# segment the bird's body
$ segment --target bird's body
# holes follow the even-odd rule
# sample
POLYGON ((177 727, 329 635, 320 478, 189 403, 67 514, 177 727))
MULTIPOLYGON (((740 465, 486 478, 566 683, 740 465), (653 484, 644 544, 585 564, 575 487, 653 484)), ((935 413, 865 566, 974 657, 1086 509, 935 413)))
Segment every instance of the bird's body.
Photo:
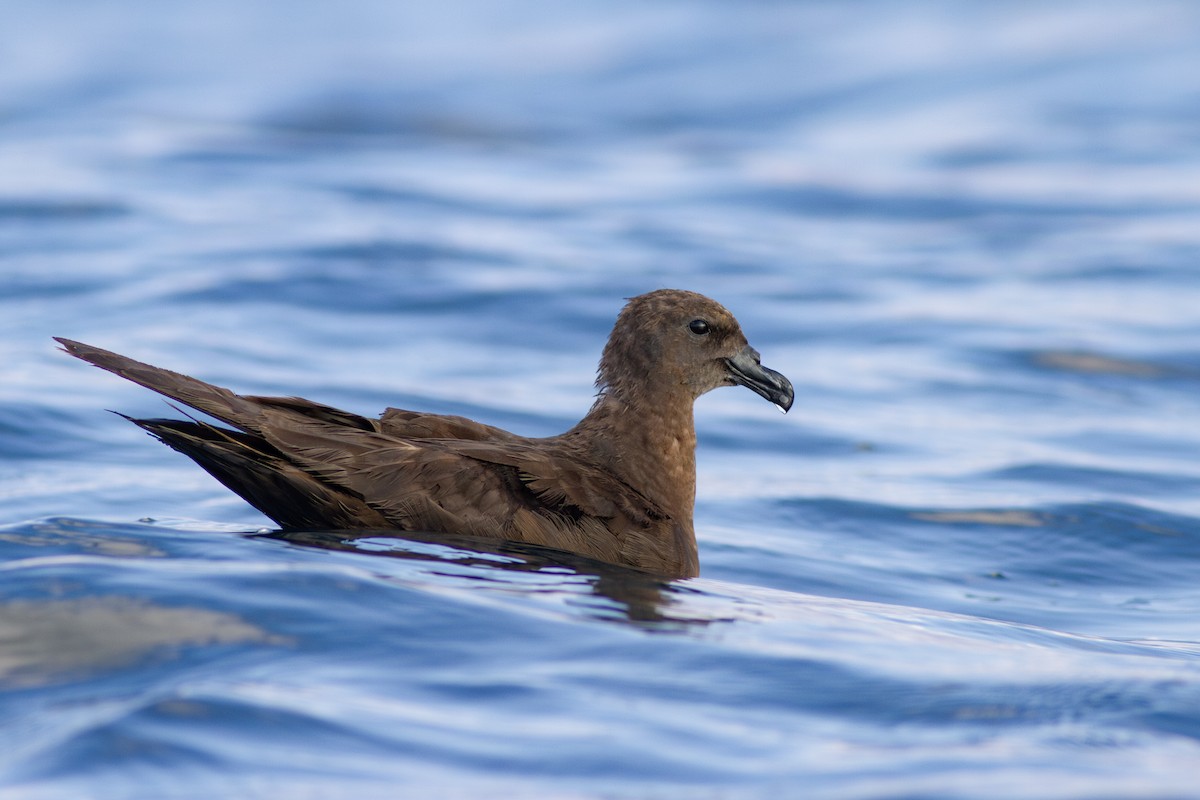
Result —
POLYGON ((788 409, 793 391, 786 378, 761 366, 732 315, 712 300, 690 292, 662 290, 633 298, 619 316, 599 366, 597 401, 583 420, 562 435, 530 439, 467 418, 389 409, 376 420, 299 398, 242 396, 192 378, 77 342, 59 338, 67 352, 218 419, 233 429, 191 420, 144 419, 131 420, 186 455, 285 529, 394 529, 461 534, 542 545, 673 577, 695 576, 699 569, 692 521, 695 487, 695 437, 692 408, 695 398, 716 386, 742 384, 788 409))

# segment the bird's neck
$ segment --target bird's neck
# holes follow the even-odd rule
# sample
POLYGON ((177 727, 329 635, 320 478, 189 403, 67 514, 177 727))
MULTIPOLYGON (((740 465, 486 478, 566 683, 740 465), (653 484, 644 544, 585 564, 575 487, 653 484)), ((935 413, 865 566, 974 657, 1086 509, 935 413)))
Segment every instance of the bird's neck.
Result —
POLYGON ((583 443, 593 461, 609 470, 657 504, 668 514, 691 530, 695 496, 696 469, 695 456, 696 439, 693 415, 693 396, 681 387, 646 394, 654 402, 642 402, 642 397, 609 387, 602 393, 589 413, 575 430, 585 429, 588 441, 583 443))

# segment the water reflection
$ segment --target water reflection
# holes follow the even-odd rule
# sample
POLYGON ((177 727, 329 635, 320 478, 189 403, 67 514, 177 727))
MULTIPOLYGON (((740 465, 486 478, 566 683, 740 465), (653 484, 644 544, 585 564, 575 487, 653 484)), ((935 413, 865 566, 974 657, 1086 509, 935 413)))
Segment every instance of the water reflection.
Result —
POLYGON ((160 605, 141 598, 122 596, 90 596, 67 599, 18 599, 0 603, 0 687, 31 687, 78 679, 133 664, 153 654, 161 658, 177 658, 181 648, 207 645, 258 643, 280 645, 289 640, 269 633, 233 614, 200 607, 160 605))
POLYGON ((482 539, 468 536, 405 531, 401 539, 395 530, 375 531, 277 531, 254 535, 308 547, 444 565, 445 569, 430 569, 431 575, 486 583, 496 587, 528 593, 556 592, 603 602, 570 603, 590 618, 635 624, 656 630, 670 631, 720 620, 695 615, 684 603, 684 596, 691 592, 678 582, 668 581, 654 574, 589 559, 580 555, 524 543, 482 539))

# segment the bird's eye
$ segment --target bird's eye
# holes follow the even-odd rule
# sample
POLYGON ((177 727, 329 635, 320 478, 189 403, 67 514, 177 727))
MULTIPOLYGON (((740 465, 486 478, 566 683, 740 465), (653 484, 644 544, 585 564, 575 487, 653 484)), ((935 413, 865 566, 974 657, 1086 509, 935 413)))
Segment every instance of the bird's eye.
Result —
POLYGON ((704 319, 695 319, 689 323, 689 328, 691 332, 697 335, 707 335, 710 331, 710 326, 704 319))

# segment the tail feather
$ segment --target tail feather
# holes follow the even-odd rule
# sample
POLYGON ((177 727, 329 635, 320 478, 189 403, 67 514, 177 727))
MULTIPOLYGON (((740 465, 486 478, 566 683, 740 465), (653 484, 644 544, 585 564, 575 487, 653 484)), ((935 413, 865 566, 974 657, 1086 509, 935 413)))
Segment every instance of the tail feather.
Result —
POLYGON ((202 412, 244 431, 258 433, 262 412, 261 406, 228 390, 179 373, 150 365, 107 350, 64 338, 54 337, 67 353, 202 412))
POLYGON ((395 527, 353 490, 323 482, 317 474, 305 470, 270 443, 264 433, 287 419, 314 420, 348 429, 375 430, 372 422, 354 414, 297 398, 246 397, 186 375, 144 363, 110 351, 68 339, 55 337, 65 352, 232 426, 225 428, 197 420, 137 419, 121 415, 194 461, 216 479, 285 529, 378 528, 395 527))
POLYGON ((355 492, 323 483, 284 459, 281 453, 260 437, 250 433, 225 429, 201 422, 164 419, 137 419, 125 417, 169 446, 189 457, 220 482, 285 529, 389 528, 394 527, 355 492))

